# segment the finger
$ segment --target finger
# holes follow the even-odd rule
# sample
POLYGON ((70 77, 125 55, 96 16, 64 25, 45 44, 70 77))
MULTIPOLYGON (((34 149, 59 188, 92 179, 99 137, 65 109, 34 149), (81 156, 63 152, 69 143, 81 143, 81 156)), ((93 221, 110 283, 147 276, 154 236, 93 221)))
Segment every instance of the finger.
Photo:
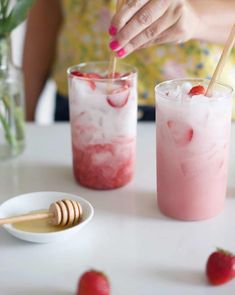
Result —
POLYGON ((178 10, 179 9, 168 9, 162 17, 161 17, 151 25, 131 40, 130 41, 124 48, 125 52, 125 56, 129 54, 135 50, 140 48, 141 47, 145 44, 150 42, 153 40, 157 39, 158 36, 170 27, 177 23, 181 15, 178 10))
POLYGON ((149 26, 156 20, 162 16, 164 14, 168 7, 168 0, 164 1, 160 0, 156 2, 155 0, 151 0, 138 11, 127 23, 118 33, 115 38, 115 40, 118 46, 116 48, 112 48, 112 45, 110 49, 117 50, 123 47, 132 39, 142 31, 149 26))
POLYGON ((146 48, 150 47, 154 45, 169 44, 179 44, 183 43, 187 41, 187 39, 182 37, 182 31, 181 26, 182 28, 181 21, 181 17, 174 25, 167 30, 165 31, 156 38, 149 42, 139 47, 140 49, 142 48, 146 48))
POLYGON ((117 11, 112 20, 111 21, 111 26, 109 27, 114 27, 117 31, 118 32, 128 21, 140 8, 146 4, 149 0, 126 0, 124 6, 123 4, 121 8, 119 7, 117 7, 117 11))
POLYGON ((177 44, 185 42, 189 40, 188 36, 185 34, 184 23, 183 17, 179 17, 181 18, 171 27, 165 31, 159 36, 155 39, 154 44, 158 44, 173 43, 177 44))

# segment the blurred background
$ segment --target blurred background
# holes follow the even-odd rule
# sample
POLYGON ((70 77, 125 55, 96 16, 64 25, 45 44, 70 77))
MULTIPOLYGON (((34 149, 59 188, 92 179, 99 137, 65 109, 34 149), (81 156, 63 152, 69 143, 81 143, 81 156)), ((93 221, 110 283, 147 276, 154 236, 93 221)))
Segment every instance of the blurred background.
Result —
MULTIPOLYGON (((48 80, 48 81, 40 97, 40 98, 36 113, 36 123, 39 124, 45 125, 50 124, 53 122, 53 113, 55 101, 55 95, 56 87, 55 83, 51 80, 48 80)), ((23 46, 26 26, 26 22, 22 23, 18 28, 13 31, 12 38, 12 55, 13 61, 17 66, 22 67, 22 62, 23 46)))

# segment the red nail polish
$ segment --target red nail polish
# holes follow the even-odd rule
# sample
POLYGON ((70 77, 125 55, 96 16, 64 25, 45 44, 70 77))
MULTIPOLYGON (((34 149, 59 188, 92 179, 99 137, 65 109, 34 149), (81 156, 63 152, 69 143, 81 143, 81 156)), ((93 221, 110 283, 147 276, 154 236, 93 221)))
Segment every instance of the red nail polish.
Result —
POLYGON ((126 53, 125 49, 121 48, 121 49, 117 51, 117 56, 119 57, 123 57, 126 53))
POLYGON ((109 33, 111 36, 115 36, 117 33, 117 28, 115 26, 111 25, 109 29, 109 33))
POLYGON ((116 40, 114 40, 109 43, 109 47, 113 50, 117 49, 119 46, 119 42, 116 40))

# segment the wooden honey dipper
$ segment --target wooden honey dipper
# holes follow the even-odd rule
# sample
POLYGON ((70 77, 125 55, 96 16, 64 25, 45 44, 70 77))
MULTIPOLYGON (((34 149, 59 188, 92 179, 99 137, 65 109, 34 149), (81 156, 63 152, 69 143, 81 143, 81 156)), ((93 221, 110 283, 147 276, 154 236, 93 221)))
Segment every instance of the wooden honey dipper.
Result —
POLYGON ((48 212, 42 213, 29 214, 17 216, 15 216, 7 218, 1 218, 0 221, 0 225, 5 224, 16 223, 24 221, 28 221, 42 219, 50 219, 51 224, 54 225, 63 227, 67 226, 71 226, 77 224, 80 220, 82 216, 82 208, 79 202, 77 201, 65 199, 52 203, 50 206, 48 212))

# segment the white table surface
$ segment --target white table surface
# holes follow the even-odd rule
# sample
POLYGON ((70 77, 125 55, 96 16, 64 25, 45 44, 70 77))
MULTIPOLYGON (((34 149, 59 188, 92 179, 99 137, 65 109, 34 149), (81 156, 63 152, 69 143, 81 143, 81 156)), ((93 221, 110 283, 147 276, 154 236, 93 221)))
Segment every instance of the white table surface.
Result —
POLYGON ((235 252, 235 124, 232 128, 232 143, 231 147, 228 192, 224 211, 214 219, 197 222, 187 222, 177 221, 166 217, 159 212, 156 202, 155 167, 155 123, 140 123, 138 127, 138 145, 136 175, 134 181, 124 188, 111 191, 96 191, 83 188, 74 181, 71 166, 71 154, 70 133, 69 124, 61 124, 44 127, 32 125, 27 125, 27 148, 22 156, 12 161, 0 163, 0 203, 16 195, 33 191, 52 190, 67 192, 77 194, 91 202, 95 210, 95 215, 90 224, 70 239, 66 241, 48 244, 32 244, 16 239, 0 228, 0 295, 74 295, 77 281, 82 272, 92 267, 104 271, 110 279, 112 288, 112 295, 144 295, 167 294, 174 295, 215 294, 228 295, 235 294, 235 280, 222 286, 212 287, 208 285, 204 274, 205 264, 208 256, 218 246, 235 252))

